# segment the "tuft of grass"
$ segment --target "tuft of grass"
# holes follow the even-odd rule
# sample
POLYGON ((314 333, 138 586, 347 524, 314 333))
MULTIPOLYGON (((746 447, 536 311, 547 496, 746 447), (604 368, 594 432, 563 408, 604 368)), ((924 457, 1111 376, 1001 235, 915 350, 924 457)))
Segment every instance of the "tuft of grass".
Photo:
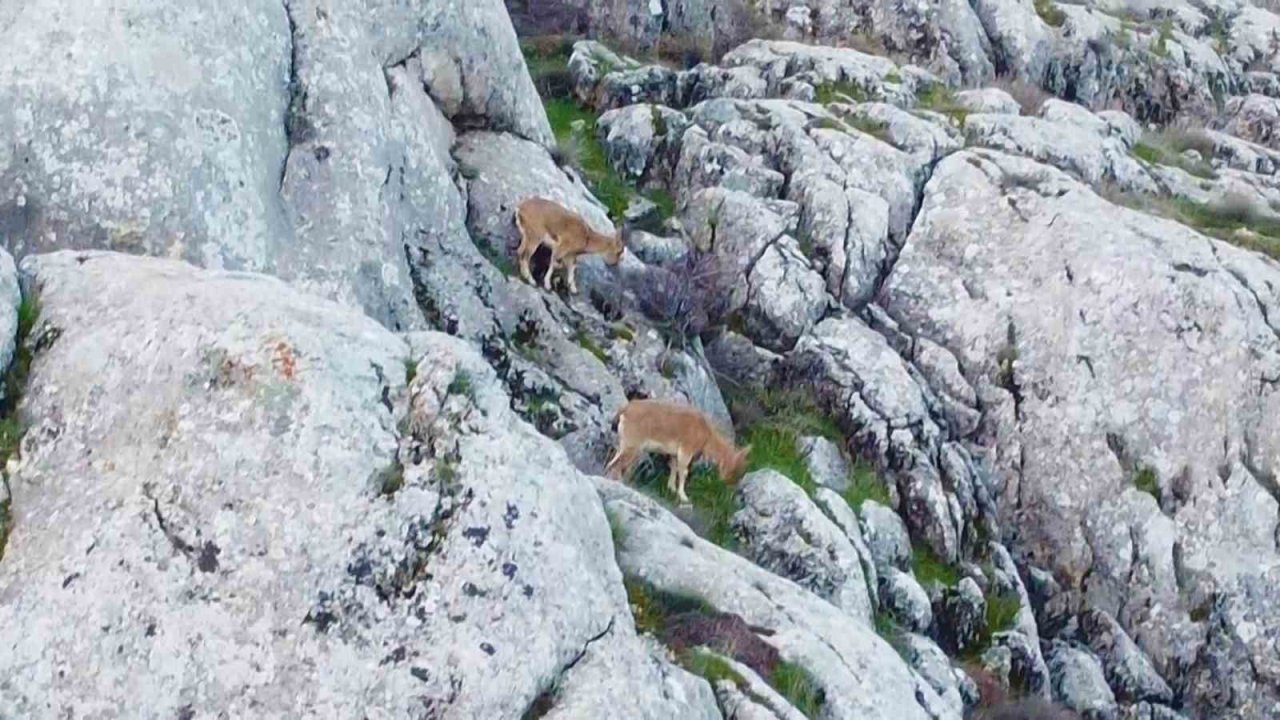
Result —
POLYGON ((867 89, 856 83, 848 81, 838 81, 821 84, 815 87, 815 103, 826 105, 835 102, 851 102, 858 103, 865 102, 871 99, 871 95, 867 89))
POLYGON ((918 92, 916 97, 917 107, 946 115, 951 118, 959 125, 963 126, 969 113, 968 109, 957 101, 952 90, 943 84, 935 83, 925 87, 918 92))
POLYGON ((855 116, 846 118, 846 122, 851 126, 861 132, 872 136, 886 143, 891 143, 889 136, 887 123, 870 117, 855 116))
POLYGON ((1194 176, 1211 180, 1217 178, 1217 173, 1207 159, 1215 152, 1215 142, 1203 132, 1166 129, 1160 132, 1148 133, 1132 148, 1131 153, 1140 160, 1152 164, 1161 164, 1180 168, 1194 176), (1200 154, 1202 159, 1198 161, 1188 159, 1182 153, 1188 150, 1193 150, 1200 154))
POLYGON ((947 563, 937 556, 931 549, 924 545, 913 546, 912 559, 912 568, 914 576, 923 587, 935 583, 948 587, 953 587, 959 583, 961 576, 957 568, 947 563))
POLYGON ((1014 592, 1007 592, 1003 593, 990 593, 985 597, 986 607, 987 644, 989 645, 989 637, 994 634, 1012 629, 1021 606, 1020 597, 1014 592))
POLYGON ((901 76, 896 70, 892 70, 884 76, 883 81, 896 84, 900 84, 902 80, 901 76))
POLYGON ((418 368, 418 363, 415 359, 409 358, 404 360, 405 380, 406 385, 411 384, 417 376, 418 368))
POLYGON ((1202 233, 1280 261, 1280 217, 1265 213, 1248 198, 1230 197, 1218 202, 1204 203, 1185 198, 1154 197, 1125 192, 1112 187, 1103 189, 1103 195, 1113 203, 1179 222, 1202 233))
POLYGON ((404 466, 398 461, 383 475, 380 486, 380 493, 386 497, 390 497, 396 494, 399 490, 403 488, 405 481, 404 466))
POLYGON ((583 331, 579 330, 575 335, 575 340, 579 346, 596 357, 602 363, 608 364, 608 357, 604 350, 600 347, 590 335, 583 331))
POLYGON ((521 39, 521 49, 530 75, 539 94, 544 98, 568 97, 572 92, 573 80, 568 68, 568 62, 572 53, 573 38, 561 35, 548 35, 521 39))
POLYGON ((1160 497, 1159 490, 1158 479, 1154 469, 1147 467, 1140 468, 1134 478, 1134 487, 1140 491, 1147 493, 1159 501, 1160 497))
MULTIPOLYGON (((734 489, 722 480, 714 467, 699 463, 691 467, 685 488, 694 514, 689 523, 702 537, 724 548, 732 550, 738 541, 731 528, 731 518, 738 508, 734 489)), ((630 481, 639 489, 671 506, 677 504, 677 497, 667 487, 669 472, 669 458, 661 455, 650 455, 635 464, 630 481)))
MULTIPOLYGON (((39 302, 32 296, 22 297, 17 314, 17 328, 15 352, 3 379, 4 396, 0 403, 0 469, 4 468, 10 458, 17 453, 26 428, 18 415, 17 409, 25 390, 34 356, 33 346, 28 340, 40 314, 39 302)), ((11 493, 6 492, 6 499, 0 503, 0 560, 3 560, 7 540, 12 528, 13 520, 11 505, 11 493)), ((0 473, 0 479, 9 491, 7 477, 0 473)))
POLYGON ((814 394, 809 387, 787 389, 767 388, 756 391, 731 391, 727 397, 731 414, 740 437, 740 444, 753 446, 748 461, 748 470, 773 469, 785 475, 811 495, 816 488, 800 448, 799 441, 802 436, 813 435, 824 437, 835 442, 841 442, 842 436, 834 421, 821 409, 814 394))
POLYGON ((676 201, 670 192, 662 188, 655 188, 647 191, 644 194, 647 199, 654 203, 658 210, 659 216, 663 222, 675 215, 676 201))
POLYGON ((799 447, 800 435, 792 428, 779 425, 763 424, 749 429, 742 434, 741 442, 752 446, 748 461, 748 471, 771 469, 784 475, 810 495, 816 491, 816 484, 809 471, 804 456, 799 447))
POLYGON ((487 242, 476 242, 475 245, 481 254, 489 261, 491 265, 506 277, 514 277, 516 273, 516 269, 511 259, 504 254, 493 247, 487 242))
POLYGON ((1066 14, 1051 0, 1035 0, 1034 7, 1038 16, 1048 25, 1052 27, 1060 27, 1066 22, 1066 14))
POLYGON ((615 513, 606 508, 606 515, 609 525, 612 539, 615 550, 625 541, 626 535, 625 529, 618 518, 615 513))
POLYGON ((470 373, 462 369, 457 369, 453 378, 447 388, 448 395, 460 395, 466 397, 474 403, 476 400, 474 385, 470 373))
POLYGON ((598 139, 596 125, 598 115, 569 98, 553 98, 544 103, 547 116, 558 143, 564 160, 574 165, 581 174, 594 195, 608 210, 611 217, 615 219, 622 218, 632 198, 637 194, 635 189, 613 169, 609 162, 603 146, 598 139))
POLYGON ((714 687, 720 682, 727 681, 739 687, 747 686, 746 680, 721 657, 701 649, 693 649, 677 654, 676 660, 684 669, 707 680, 714 687))
POLYGON ((708 614, 715 612, 706 602, 697 597, 660 590, 645 581, 633 578, 624 579, 624 584, 637 632, 661 637, 665 634, 668 618, 682 613, 693 612, 708 614))
POLYGON ((783 661, 778 664, 770 678, 770 684, 799 711, 807 718, 818 718, 825 703, 825 695, 809 673, 799 665, 783 661))
POLYGON ((850 471, 850 485, 843 493, 843 497, 848 505, 855 511, 859 511, 866 500, 873 500, 887 507, 891 507, 891 499, 887 488, 872 466, 864 461, 858 460, 850 471))

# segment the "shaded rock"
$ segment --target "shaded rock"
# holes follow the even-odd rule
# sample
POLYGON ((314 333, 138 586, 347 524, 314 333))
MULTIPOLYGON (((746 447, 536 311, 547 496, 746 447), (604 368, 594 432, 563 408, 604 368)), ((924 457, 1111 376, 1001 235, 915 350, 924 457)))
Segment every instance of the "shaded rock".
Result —
POLYGON ((961 91, 955 94, 956 103, 973 113, 1021 115, 1021 105, 1007 92, 998 88, 984 88, 961 91))
POLYGON ((986 629, 986 603, 982 591, 973 579, 965 577, 956 586, 943 589, 940 596, 934 603, 933 609, 939 643, 950 655, 962 655, 979 644, 986 629))
POLYGON ((823 437, 816 436, 800 437, 799 449, 803 456, 811 477, 819 485, 841 492, 849 487, 851 468, 842 451, 835 443, 823 437))
POLYGON ((1053 699, 1082 714, 1088 720, 1105 720, 1118 717, 1118 711, 1112 691, 1107 685, 1101 665, 1096 658, 1088 653, 1061 642, 1051 642, 1045 654, 1052 680, 1053 699))
POLYGON ((882 572, 891 567, 902 570, 908 568, 911 557, 911 541, 905 525, 897 513, 873 500, 865 500, 860 509, 860 517, 862 529, 876 566, 882 572))
POLYGON ((1173 692, 1156 671, 1151 662, 1128 636, 1114 619, 1101 610, 1089 610, 1080 615, 1080 629, 1094 654, 1100 659, 1106 672, 1109 684, 1120 702, 1131 703, 1146 701, 1167 705, 1173 701, 1173 692))
POLYGON ((950 658, 939 646, 926 636, 907 632, 901 639, 902 652, 906 660, 937 693, 950 710, 957 714, 964 714, 965 702, 959 687, 958 676, 963 677, 963 673, 952 666, 950 658))
POLYGON ((879 597, 881 606, 897 624, 912 632, 927 633, 933 624, 933 613, 929 597, 913 576, 890 566, 879 568, 879 597))

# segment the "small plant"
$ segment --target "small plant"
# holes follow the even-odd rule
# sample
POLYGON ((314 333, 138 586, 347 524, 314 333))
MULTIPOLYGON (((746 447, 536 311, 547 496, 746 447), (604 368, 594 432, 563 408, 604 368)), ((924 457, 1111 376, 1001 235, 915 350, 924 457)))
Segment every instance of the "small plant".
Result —
POLYGON ((985 644, 989 645, 989 636, 1012 629, 1021 608, 1021 601, 1019 595, 1015 592, 1005 592, 1003 593, 991 593, 986 596, 986 620, 988 640, 985 644))
POLYGON ((800 387, 791 389, 765 388, 754 391, 745 388, 726 392, 732 418, 740 436, 740 443, 753 446, 748 462, 749 470, 769 468, 784 474, 811 495, 816 488, 799 444, 802 436, 820 436, 836 442, 842 442, 841 433, 831 418, 822 410, 811 388, 800 387))
POLYGON ((850 472, 850 485, 843 493, 844 499, 853 510, 859 511, 865 501, 872 500, 887 507, 891 506, 891 500, 888 490, 871 465, 863 461, 857 461, 850 472))
POLYGON ((958 102, 950 88, 940 83, 929 84, 918 92, 916 98, 918 107, 945 115, 951 118, 959 125, 963 126, 969 113, 968 109, 958 102))
POLYGON ((399 490, 403 488, 405 481, 404 466, 398 461, 383 474, 380 485, 380 493, 384 496, 389 497, 395 495, 399 490))
POLYGON ((636 192, 609 164, 606 152, 596 136, 597 115, 569 98, 553 98, 544 103, 547 116, 561 150, 562 161, 572 163, 580 172, 596 198, 605 205, 612 217, 621 219, 636 192))
POLYGON ((665 634, 669 618, 682 613, 691 612, 709 614, 715 611, 700 598, 659 590, 649 583, 633 578, 625 578, 624 584, 637 632, 646 633, 660 637, 665 634))
POLYGON ((580 329, 575 335, 575 340, 579 346, 596 357, 602 363, 608 364, 608 357, 604 350, 600 347, 590 335, 580 329))
POLYGON ((655 323, 671 344, 683 347, 688 341, 724 323, 738 278, 734 274, 730 263, 716 253, 691 250, 682 258, 664 266, 651 267, 639 276, 634 289, 641 311, 655 323))
POLYGON ((896 70, 892 70, 884 76, 883 80, 890 83, 899 84, 902 82, 902 77, 896 70))
POLYGON ((676 203, 674 198, 670 192, 661 188, 655 188, 645 192, 643 195, 657 207, 658 214, 661 220, 665 221, 675 215, 676 203))
MULTIPOLYGON (((685 490, 692 507, 692 517, 687 519, 688 523, 700 536, 721 547, 732 550, 736 547, 737 540, 731 528, 731 518, 738 508, 734 489, 722 480, 714 467, 699 463, 691 466, 685 490)), ((631 476, 631 482, 642 491, 661 500, 670 507, 676 502, 675 495, 666 487, 669 476, 669 462, 666 456, 652 454, 635 463, 631 476)))
POLYGON ((1046 24, 1052 27, 1060 27, 1066 22, 1066 14, 1051 0, 1034 0, 1034 7, 1037 14, 1046 24))
POLYGON ((862 116, 855 116, 846 118, 846 122, 851 126, 861 132, 872 136, 886 143, 891 143, 889 135, 887 123, 874 118, 862 116))
POLYGON ((770 684, 799 711, 807 718, 816 718, 820 716, 822 708, 825 703, 825 695, 809 673, 800 666, 786 661, 778 663, 770 679, 770 684))
POLYGON ((466 397, 474 403, 476 400, 475 391, 470 373, 462 369, 456 369, 454 377, 447 388, 448 394, 466 397))
POLYGON ((1167 129, 1159 132, 1148 133, 1131 150, 1132 154, 1144 162, 1179 167, 1190 174, 1203 179, 1215 179, 1218 173, 1206 159, 1213 156, 1216 146, 1215 141, 1203 131, 1167 129), (1200 155, 1200 160, 1189 159, 1183 154, 1190 150, 1200 155))
POLYGON ((838 81, 821 84, 815 87, 815 102, 824 105, 839 102, 861 103, 870 100, 871 96, 867 89, 856 83, 848 81, 838 81))
POLYGON ((678 654, 676 659, 684 669, 707 680, 714 688, 719 682, 727 681, 739 687, 744 687, 746 683, 745 679, 720 656, 700 649, 692 649, 678 654))
POLYGON ((417 378, 418 363, 415 359, 409 358, 404 360, 405 380, 406 385, 412 384, 412 382, 417 378))
POLYGON ((1147 467, 1140 468, 1134 478, 1134 487, 1140 491, 1146 493, 1159 500, 1160 497, 1158 479, 1154 469, 1147 467))
POLYGON ((962 578, 958 569, 942 560, 928 547, 924 545, 913 546, 912 559, 912 568, 914 576, 923 587, 936 583, 946 587, 956 586, 962 578))
POLYGON ((573 90, 573 79, 568 69, 568 62, 572 52, 573 38, 561 35, 547 35, 527 38, 521 40, 521 49, 531 77, 538 92, 544 99, 568 97, 573 90))
POLYGON ((612 539, 615 550, 623 543, 626 537, 626 530, 617 516, 616 513, 606 508, 606 515, 609 525, 612 539))

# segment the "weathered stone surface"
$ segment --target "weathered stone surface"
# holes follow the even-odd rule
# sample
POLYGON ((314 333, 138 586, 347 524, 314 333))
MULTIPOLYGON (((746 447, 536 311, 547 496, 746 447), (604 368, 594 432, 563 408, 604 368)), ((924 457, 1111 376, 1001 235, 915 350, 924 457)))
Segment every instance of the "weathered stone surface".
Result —
POLYGON ((1266 480, 1279 438, 1274 422, 1277 399, 1265 378, 1280 377, 1280 338, 1273 323, 1277 269, 1271 261, 1164 221, 1113 206, 1058 171, 999 154, 966 152, 944 159, 933 176, 911 237, 885 287, 886 306, 905 332, 929 338, 953 352, 986 406, 983 432, 1001 483, 1001 511, 1018 508, 1016 553, 1033 564, 1052 568, 1068 592, 1081 593, 1117 619, 1165 678, 1207 675, 1186 691, 1223 713, 1234 701, 1263 716, 1280 701, 1280 685, 1261 647, 1274 639, 1277 626, 1267 619, 1243 632, 1254 640, 1229 653, 1207 654, 1218 633, 1238 634, 1242 616, 1222 615, 1224 626, 1206 627, 1190 618, 1195 608, 1207 609, 1209 586, 1237 607, 1265 608, 1268 601, 1250 591, 1276 572, 1276 499, 1266 480), (1209 676, 1241 683, 1246 690, 1230 700, 1210 688, 1209 676), (1132 487, 1140 472, 1155 480, 1155 499, 1132 487))
POLYGON ((622 532, 617 559, 625 575, 645 581, 664 591, 699 597, 720 611, 735 613, 752 625, 774 630, 769 639, 785 660, 799 664, 808 671, 825 694, 824 716, 835 719, 868 719, 959 718, 945 709, 933 689, 913 674, 893 650, 866 625, 795 584, 763 570, 747 560, 704 541, 655 502, 619 484, 601 479, 596 482, 606 509, 622 532))
POLYGON ((962 655, 972 648, 977 646, 986 627, 986 604, 982 591, 973 579, 965 577, 956 586, 943 589, 938 599, 934 604, 934 615, 940 644, 952 655, 962 655))
POLYGON ((1274 149, 1280 149, 1280 133, 1277 132, 1276 125, 1280 120, 1280 106, 1275 98, 1254 94, 1231 98, 1227 101, 1224 114, 1219 123, 1219 128, 1236 137, 1274 149))
POLYGON ((864 623, 870 624, 874 611, 869 597, 859 554, 844 532, 819 510, 800 487, 784 475, 772 470, 752 472, 742 479, 737 492, 742 508, 731 518, 731 525, 745 555, 760 566, 797 583, 864 623))
POLYGON ((933 624, 933 613, 928 595, 912 575, 903 572, 894 567, 886 567, 879 570, 880 574, 879 598, 883 609, 902 627, 912 632, 927 633, 933 624))
POLYGON ((960 690, 957 676, 964 676, 961 671, 952 667, 950 658, 939 646, 926 636, 913 633, 905 633, 900 641, 904 658, 939 695, 948 708, 957 715, 962 715, 966 707, 960 690))
POLYGON ((882 572, 889 567, 895 567, 901 570, 907 568, 911 557, 911 541, 905 525, 897 513, 873 500, 865 500, 860 509, 860 516, 863 532, 877 567, 882 572))
POLYGON ((857 516, 844 497, 828 487, 820 487, 814 492, 813 501, 836 525, 845 535, 856 550, 865 582, 867 594, 873 611, 879 607, 878 589, 879 585, 878 572, 870 550, 864 539, 857 516))
POLYGON ((827 438, 818 436, 800 437, 799 447, 814 483, 841 493, 849 487, 851 468, 840 447, 827 438))
MULTIPOLYGON (((16 339, 19 323, 19 309, 22 301, 17 270, 12 255, 0 248, 0 367, 9 367, 16 350, 16 339)), ((0 398, 8 397, 15 389, 0 386, 0 398)))
POLYGON ((65 252, 26 258, 23 281, 41 300, 36 359, 22 411, 32 424, 11 480, 15 524, 0 571, 0 625, 27 630, 5 636, 0 675, 9 708, 23 716, 92 713, 97 708, 140 707, 159 714, 406 714, 427 708, 444 716, 519 716, 541 692, 557 684, 567 715, 618 713, 649 718, 717 716, 709 686, 666 663, 636 637, 597 496, 555 445, 518 420, 484 359, 459 341, 435 333, 399 338, 367 318, 259 275, 202 271, 178 262, 101 253, 65 252))
POLYGON ((1118 700, 1127 703, 1149 701, 1167 705, 1173 701, 1173 694, 1167 683, 1161 678, 1149 660, 1128 636, 1115 620, 1103 611, 1094 609, 1082 613, 1080 620, 1081 631, 1093 652, 1101 661, 1106 672, 1110 687, 1115 691, 1118 700))
POLYGON ((1051 642, 1046 653, 1048 665, 1052 677, 1053 699, 1084 715, 1088 720, 1110 720, 1117 717, 1118 709, 1111 691, 1106 682, 1102 668, 1095 657, 1086 652, 1064 643, 1051 642))
POLYGON ((956 93, 956 102, 969 111, 975 113, 1021 115, 1021 108, 1018 102, 1007 92, 998 88, 982 88, 980 89, 966 90, 956 93))

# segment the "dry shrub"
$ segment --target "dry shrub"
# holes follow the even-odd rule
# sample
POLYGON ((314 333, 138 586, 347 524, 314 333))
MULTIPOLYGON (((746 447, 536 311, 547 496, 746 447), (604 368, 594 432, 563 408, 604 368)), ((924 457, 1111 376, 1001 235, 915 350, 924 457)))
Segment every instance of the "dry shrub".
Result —
POLYGON ((723 324, 731 306, 735 277, 731 267, 724 259, 712 252, 702 252, 692 249, 683 258, 663 266, 649 267, 639 278, 635 292, 642 311, 667 332, 669 342, 682 344, 687 339, 700 336, 708 330, 723 324))

